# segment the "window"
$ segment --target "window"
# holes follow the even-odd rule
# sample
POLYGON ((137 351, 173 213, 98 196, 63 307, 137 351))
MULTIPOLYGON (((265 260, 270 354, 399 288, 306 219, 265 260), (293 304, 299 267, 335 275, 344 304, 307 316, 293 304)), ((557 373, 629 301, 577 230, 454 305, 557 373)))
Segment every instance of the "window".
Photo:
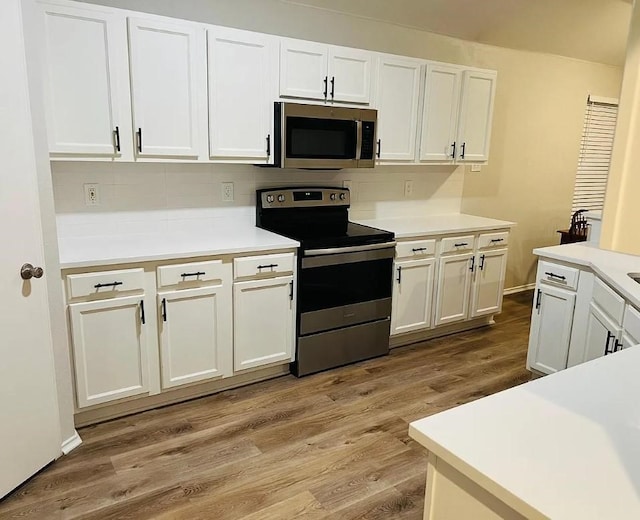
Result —
POLYGON ((613 144, 618 108, 618 99, 589 96, 587 104, 577 170, 572 208, 572 213, 580 209, 593 210, 602 210, 613 144))

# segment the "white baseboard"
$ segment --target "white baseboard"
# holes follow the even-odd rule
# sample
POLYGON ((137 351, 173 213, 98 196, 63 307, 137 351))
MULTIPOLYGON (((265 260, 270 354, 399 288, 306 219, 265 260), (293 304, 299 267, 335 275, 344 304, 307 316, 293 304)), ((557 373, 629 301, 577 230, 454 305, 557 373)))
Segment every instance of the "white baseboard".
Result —
POLYGON ((531 283, 529 284, 512 287, 504 290, 504 295, 509 295, 518 293, 533 289, 534 289, 536 285, 535 283, 531 283))
POLYGON ((78 447, 82 442, 82 440, 77 431, 74 430, 74 435, 62 443, 62 451, 64 455, 68 455, 71 451, 78 447))

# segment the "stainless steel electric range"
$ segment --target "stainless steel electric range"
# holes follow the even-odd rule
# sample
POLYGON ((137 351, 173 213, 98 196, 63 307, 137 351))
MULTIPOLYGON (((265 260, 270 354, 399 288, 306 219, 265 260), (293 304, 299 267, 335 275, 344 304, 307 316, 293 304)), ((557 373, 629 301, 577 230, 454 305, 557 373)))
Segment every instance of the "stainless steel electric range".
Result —
POLYGON ((298 303, 296 360, 291 370, 297 377, 365 359, 388 354, 392 288, 392 266, 395 247, 394 233, 350 222, 348 218, 350 195, 348 188, 312 187, 308 188, 280 188, 257 190, 256 225, 263 228, 299 241, 297 299, 298 303))

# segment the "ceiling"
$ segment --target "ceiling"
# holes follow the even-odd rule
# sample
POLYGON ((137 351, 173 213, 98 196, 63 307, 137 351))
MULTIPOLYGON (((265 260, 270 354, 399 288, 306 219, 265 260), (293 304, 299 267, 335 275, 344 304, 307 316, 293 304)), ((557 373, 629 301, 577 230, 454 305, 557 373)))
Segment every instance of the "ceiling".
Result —
POLYGON ((288 2, 391 23, 471 41, 504 47, 559 55, 618 66, 623 66, 629 24, 633 0, 360 0, 283 0, 288 2))

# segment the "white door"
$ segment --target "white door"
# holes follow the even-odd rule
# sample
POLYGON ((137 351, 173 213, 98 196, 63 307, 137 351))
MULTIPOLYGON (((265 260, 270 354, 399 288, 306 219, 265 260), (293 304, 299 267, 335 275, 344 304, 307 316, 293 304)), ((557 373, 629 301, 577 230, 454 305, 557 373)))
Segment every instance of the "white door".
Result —
POLYGON ((232 375, 232 354, 233 350, 232 329, 232 302, 230 283, 227 287, 220 285, 209 287, 163 292, 158 294, 162 377, 162 386, 166 389, 189 383, 232 375))
POLYGON ((589 314, 587 320, 587 327, 583 362, 601 357, 614 351, 617 338, 621 336, 618 325, 596 305, 592 302, 589 307, 589 314))
POLYGON ((199 136, 201 130, 199 120, 201 111, 207 109, 199 102, 203 96, 206 100, 206 46, 204 29, 195 24, 165 23, 143 19, 129 18, 129 29, 133 115, 133 123, 137 156, 171 156, 196 158, 200 155, 199 136))
POLYGON ((473 253, 442 257, 439 262, 438 281, 436 292, 436 303, 435 326, 465 320, 468 316, 469 299, 474 257, 473 253))
POLYGON ((292 361, 295 331, 294 324, 295 309, 293 281, 292 276, 269 279, 234 283, 234 370, 239 371, 279 362, 292 361))
POLYGON ((334 101, 369 104, 371 96, 371 85, 373 58, 373 54, 367 51, 333 46, 329 48, 328 63, 329 88, 328 99, 334 101))
POLYGON ((575 293, 563 289, 541 285, 537 289, 534 295, 534 299, 529 340, 527 367, 546 374, 553 373, 566 368, 576 296, 575 293))
POLYGON ((429 64, 426 68, 426 75, 420 151, 420 160, 446 162, 455 160, 457 146, 456 135, 461 84, 461 69, 452 66, 429 64))
POLYGON ((480 162, 488 161, 496 80, 496 73, 473 71, 464 71, 463 75, 460 114, 458 126, 458 141, 457 161, 480 162))
POLYGON ((472 298, 471 317, 476 317, 494 314, 501 312, 502 305, 507 259, 507 249, 498 249, 500 250, 485 251, 477 254, 473 285, 472 298))
POLYGON ((144 301, 143 296, 131 296, 92 302, 69 304, 76 381, 76 391, 79 408, 146 393, 148 388, 147 337, 144 301))
MULTIPOLYGON (((0 350, 0 466, 0 499, 32 475, 61 454, 61 439, 46 286, 44 279, 23 280, 20 275, 21 266, 25 261, 41 267, 43 262, 43 244, 36 173, 36 154, 34 147, 28 91, 20 0, 3 1, 0 25, 0 68, 4 76, 0 84, 0 152, 3 162, 0 178, 0 217, 4 223, 0 228, 0 238, 4 246, 0 258, 0 329, 1 333, 0 350)), ((58 277, 59 273, 45 272, 44 276, 58 277)))
POLYGON ((280 96, 313 99, 326 100, 329 92, 329 88, 327 71, 328 67, 328 49, 326 45, 297 40, 286 40, 282 39, 280 47, 280 96))
POLYGON ((250 159, 250 162, 272 162, 273 116, 273 102, 276 97, 277 41, 274 37, 250 32, 219 28, 208 30, 209 94, 209 122, 210 156, 216 158, 250 159))
POLYGON ((379 152, 378 157, 381 161, 396 162, 416 161, 416 148, 419 92, 422 61, 389 56, 383 56, 379 59, 376 104, 378 111, 378 124, 379 152))
POLYGON ((64 155, 95 155, 120 156, 125 144, 123 140, 131 136, 130 121, 125 98, 129 93, 120 91, 120 82, 128 80, 128 69, 126 43, 126 21, 124 16, 96 8, 88 9, 55 5, 44 5, 45 41, 45 102, 50 153, 64 155))
POLYGON ((432 301, 435 266, 435 258, 427 259, 400 261, 395 263, 395 272, 393 291, 391 323, 391 335, 430 328, 432 319, 432 301))

